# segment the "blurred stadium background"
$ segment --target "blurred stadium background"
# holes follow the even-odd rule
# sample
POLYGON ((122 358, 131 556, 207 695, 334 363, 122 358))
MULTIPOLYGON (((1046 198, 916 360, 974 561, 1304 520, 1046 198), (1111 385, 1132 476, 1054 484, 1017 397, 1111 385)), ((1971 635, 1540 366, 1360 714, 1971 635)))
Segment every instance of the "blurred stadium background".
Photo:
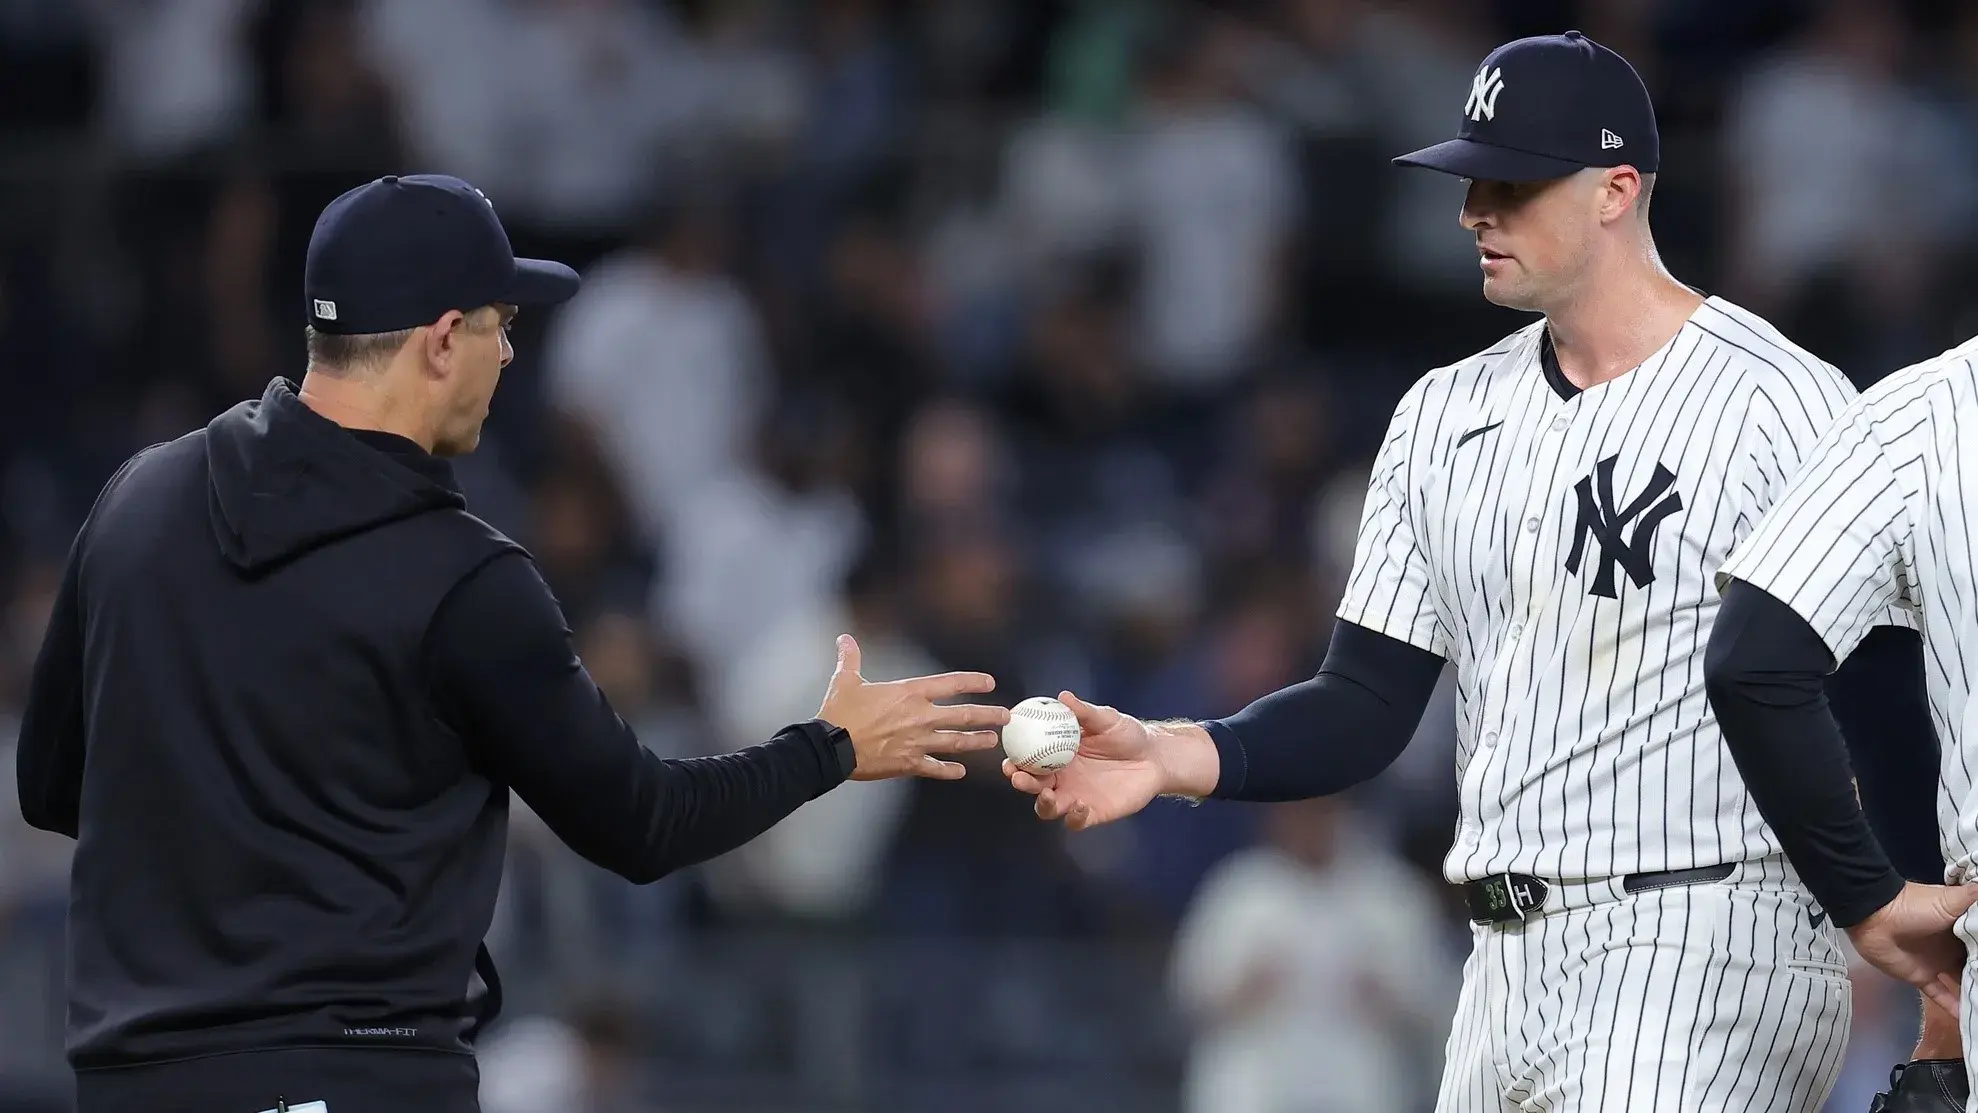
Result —
MULTIPOLYGON (((316 212, 338 192, 380 173, 446 170, 484 187, 522 250, 578 264, 588 285, 561 313, 523 320, 486 440, 463 471, 478 511, 537 553, 601 684, 652 749, 682 755, 735 749, 815 711, 838 629, 860 634, 873 676, 955 667, 993 670, 1008 701, 1067 687, 1151 717, 1223 714, 1315 668, 1350 552, 1367 461, 1391 406, 1415 375, 1483 347, 1523 320, 1483 304, 1455 181, 1390 168, 1388 156, 1451 135, 1477 59, 1504 38, 1577 26, 1629 55, 1655 91, 1666 139, 1654 226, 1676 274, 1761 312, 1863 385, 1978 330, 1978 5, 1965 0, 1265 0, 1196 7, 1123 0, 0 0, 0 748, 73 530, 116 463, 302 368, 301 255, 316 212)), ((519 809, 493 946, 507 977, 510 1007, 482 1053, 489 1113, 980 1111, 1267 1113, 1427 1109, 1468 936, 1437 866, 1452 829, 1451 713, 1443 702, 1398 767, 1340 805, 1164 807, 1076 839, 1037 823, 987 760, 963 783, 847 786, 740 853, 639 890, 578 861, 519 809)), ((0 817, 0 1110, 63 1109, 59 951, 67 844, 21 828, 4 755, 0 817)), ((1913 1033, 1910 999, 1867 972, 1837 1109, 1858 1111, 1913 1033)))

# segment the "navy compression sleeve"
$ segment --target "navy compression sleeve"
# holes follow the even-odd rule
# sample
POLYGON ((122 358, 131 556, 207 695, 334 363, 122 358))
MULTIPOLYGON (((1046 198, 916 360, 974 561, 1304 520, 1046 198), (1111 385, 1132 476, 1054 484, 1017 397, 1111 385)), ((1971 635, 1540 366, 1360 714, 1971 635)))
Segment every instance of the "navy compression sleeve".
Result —
POLYGON ((1705 657, 1706 688, 1725 740, 1750 795, 1811 892, 1839 927, 1851 927, 1893 899, 1903 884, 1869 826, 1856 796, 1847 748, 1828 705, 1824 682, 1836 663, 1821 637, 1790 607, 1750 584, 1735 580, 1726 588, 1705 657))
POLYGON ((1325 661, 1315 677, 1257 700, 1233 716, 1204 723, 1220 754, 1220 773, 1213 797, 1250 801, 1283 801, 1333 794, 1373 778, 1390 765, 1407 746, 1432 695, 1444 663, 1440 656, 1343 620, 1335 626, 1325 661))
POLYGON ((1878 627, 1871 631, 1826 682, 1829 703, 1847 746, 1862 806, 1875 835, 1897 870, 1910 880, 1940 884, 1946 876, 1934 805, 1939 778, 1939 752, 1925 688, 1922 640, 1917 632, 1896 627, 1878 627))

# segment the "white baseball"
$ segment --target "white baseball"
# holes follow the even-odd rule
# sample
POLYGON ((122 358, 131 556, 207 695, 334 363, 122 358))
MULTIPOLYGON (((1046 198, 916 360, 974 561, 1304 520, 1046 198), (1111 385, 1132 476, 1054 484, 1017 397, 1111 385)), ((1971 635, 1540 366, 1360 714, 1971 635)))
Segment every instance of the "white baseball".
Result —
POLYGON ((1074 713, 1056 698, 1031 696, 1012 709, 1010 721, 1001 730, 1002 749, 1013 764, 1028 771, 1039 772, 1063 768, 1077 753, 1082 732, 1074 713))

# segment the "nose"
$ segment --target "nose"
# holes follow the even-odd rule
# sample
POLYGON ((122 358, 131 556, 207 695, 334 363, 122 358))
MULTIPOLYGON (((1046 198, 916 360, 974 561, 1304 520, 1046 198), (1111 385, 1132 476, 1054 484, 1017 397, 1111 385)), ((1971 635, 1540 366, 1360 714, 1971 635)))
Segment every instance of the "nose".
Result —
POLYGON ((1479 182, 1472 181, 1467 184, 1466 196, 1459 214, 1459 222, 1464 229, 1474 232, 1491 224, 1494 214, 1487 203, 1479 182))

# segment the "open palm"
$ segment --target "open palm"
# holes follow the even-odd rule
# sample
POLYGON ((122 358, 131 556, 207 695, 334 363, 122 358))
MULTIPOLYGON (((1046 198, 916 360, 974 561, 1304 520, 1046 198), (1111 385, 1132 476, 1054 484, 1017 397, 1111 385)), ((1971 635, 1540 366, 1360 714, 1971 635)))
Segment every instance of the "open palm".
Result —
POLYGON ((1028 772, 1006 760, 1002 766, 1014 786, 1037 797, 1034 811, 1044 820, 1063 818, 1070 829, 1078 830, 1123 818, 1139 811, 1164 789, 1168 774, 1159 760, 1155 741, 1143 721, 1110 707, 1090 705, 1065 691, 1057 698, 1075 713, 1083 732, 1078 752, 1068 764, 1054 771, 1028 772))

